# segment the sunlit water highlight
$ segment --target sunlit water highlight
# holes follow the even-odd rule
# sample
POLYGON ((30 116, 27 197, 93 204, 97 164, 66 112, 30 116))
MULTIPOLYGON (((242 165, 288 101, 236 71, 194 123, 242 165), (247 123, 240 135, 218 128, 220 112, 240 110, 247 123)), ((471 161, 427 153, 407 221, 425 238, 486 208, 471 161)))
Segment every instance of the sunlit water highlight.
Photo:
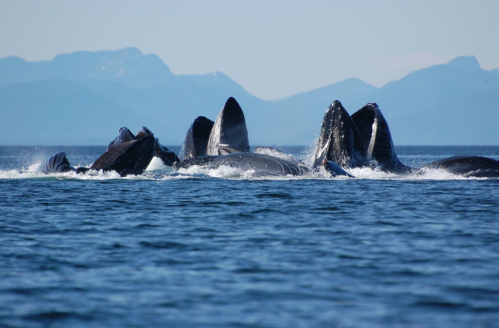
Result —
MULTIPOLYGON (((395 175, 368 169, 348 170, 356 178, 331 178, 322 172, 303 177, 265 177, 224 167, 217 170, 207 170, 196 167, 176 172, 154 159, 144 175, 122 178, 113 172, 78 175, 72 173, 45 175, 39 173, 37 165, 57 151, 65 151, 72 165, 89 167, 106 147, 0 147, 0 327, 495 327, 499 319, 499 179, 468 179, 437 170, 430 170, 421 175, 395 175)), ((398 147, 397 151, 402 162, 414 167, 455 155, 479 155, 499 159, 499 147, 398 147)), ((282 148, 305 161, 309 153, 298 147, 282 148)))

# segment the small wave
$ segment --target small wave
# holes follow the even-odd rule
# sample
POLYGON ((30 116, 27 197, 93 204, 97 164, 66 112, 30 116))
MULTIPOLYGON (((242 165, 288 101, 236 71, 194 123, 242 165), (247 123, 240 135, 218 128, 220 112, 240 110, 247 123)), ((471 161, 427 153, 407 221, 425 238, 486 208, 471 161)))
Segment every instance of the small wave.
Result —
POLYGON ((258 198, 285 198, 290 199, 294 197, 289 194, 285 193, 264 193, 266 194, 260 194, 255 196, 258 198))
POLYGON ((184 249, 189 247, 190 246, 181 243, 166 241, 151 242, 147 241, 143 241, 139 244, 145 247, 151 248, 164 249, 184 249))
POLYGON ((49 322, 53 323, 55 321, 61 321, 75 319, 77 320, 90 321, 96 318, 86 314, 82 314, 74 312, 58 311, 49 311, 47 312, 43 312, 29 315, 25 316, 25 319, 29 320, 45 322, 49 322))

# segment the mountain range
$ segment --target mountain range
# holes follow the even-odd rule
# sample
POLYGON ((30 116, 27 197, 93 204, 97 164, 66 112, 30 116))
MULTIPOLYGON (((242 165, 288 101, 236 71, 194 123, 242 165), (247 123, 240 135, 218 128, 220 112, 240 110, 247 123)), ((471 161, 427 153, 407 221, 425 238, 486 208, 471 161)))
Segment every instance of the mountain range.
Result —
POLYGON ((116 51, 82 52, 59 55, 50 61, 28 62, 18 57, 8 57, 0 60, 0 145, 105 145, 116 136, 120 127, 127 126, 133 131, 139 131, 142 126, 148 126, 164 145, 180 145, 190 124, 198 116, 205 116, 214 120, 228 97, 235 97, 243 109, 247 122, 251 145, 303 145, 313 143, 320 129, 323 115, 331 102, 338 98, 351 115, 368 102, 377 102, 388 122, 396 145, 498 145, 499 139, 499 69, 488 71, 481 68, 475 57, 458 57, 446 64, 432 66, 409 74, 403 78, 378 88, 354 78, 282 99, 265 101, 250 94, 234 81, 221 72, 198 75, 174 75, 158 56, 151 54, 145 55, 135 47, 116 51))

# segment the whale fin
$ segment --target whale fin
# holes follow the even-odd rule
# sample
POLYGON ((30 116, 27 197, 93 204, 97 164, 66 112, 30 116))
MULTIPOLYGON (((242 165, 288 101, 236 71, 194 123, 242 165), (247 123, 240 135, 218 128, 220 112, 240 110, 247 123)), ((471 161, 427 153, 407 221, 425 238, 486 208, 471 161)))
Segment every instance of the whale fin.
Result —
POLYGON ((113 171, 118 172, 121 176, 132 175, 138 175, 142 174, 150 163, 154 154, 156 139, 152 136, 147 136, 139 139, 122 143, 112 148, 99 157, 92 165, 90 169, 94 170, 113 171))
POLYGON ((76 171, 70 164, 66 157, 66 153, 62 152, 59 152, 50 157, 49 159, 41 164, 40 169, 41 172, 46 174, 53 173, 61 173, 65 172, 76 171))
POLYGON ((468 177, 499 177, 499 161, 490 158, 478 156, 456 156, 437 161, 429 164, 421 168, 422 169, 428 168, 433 169, 443 169, 451 173, 468 177))
POLYGON ((367 165, 366 152, 362 138, 356 126, 349 115, 340 102, 336 100, 331 104, 326 112, 323 120, 320 134, 314 158, 314 167, 322 166, 325 160, 333 161, 341 167, 358 167, 367 165))
MULTIPOLYGON (((244 114, 240 106, 234 98, 230 97, 216 119, 209 137, 207 149, 207 155, 221 155, 219 147, 224 147, 233 150, 244 152, 249 152, 250 149, 248 135, 244 114)), ((223 153, 225 150, 221 149, 223 153)))
POLYGON ((208 141, 212 130, 214 125, 214 122, 207 118, 203 116, 198 116, 194 121, 189 128, 186 135, 183 145, 179 154, 180 162, 188 159, 202 156, 206 156, 207 152, 208 141))
POLYGON ((411 170, 410 168, 400 162, 396 154, 395 149, 389 128, 387 123, 376 103, 369 103, 351 116, 353 121, 357 127, 362 138, 367 154, 368 160, 374 159, 381 166, 381 170, 393 172, 407 172, 411 170))
POLYGON ((335 163, 331 161, 325 160, 322 165, 329 174, 331 174, 332 177, 343 176, 347 176, 351 178, 355 178, 355 177, 351 175, 335 163))

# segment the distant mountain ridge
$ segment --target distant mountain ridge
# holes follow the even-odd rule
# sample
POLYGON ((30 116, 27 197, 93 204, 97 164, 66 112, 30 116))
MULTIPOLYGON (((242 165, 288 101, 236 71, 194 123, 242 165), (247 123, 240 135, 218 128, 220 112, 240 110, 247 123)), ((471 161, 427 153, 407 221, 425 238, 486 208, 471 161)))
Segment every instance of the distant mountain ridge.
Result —
POLYGON ((70 54, 62 54, 49 61, 28 62, 18 57, 7 57, 0 62, 0 85, 18 82, 27 82, 56 77, 65 78, 71 80, 94 79, 112 81, 131 86, 144 87, 165 84, 171 82, 174 76, 160 58, 153 54, 143 55, 137 48, 127 48, 117 51, 109 51, 91 52, 83 51, 70 54))
POLYGON ((229 96, 235 97, 245 112, 251 145, 298 145, 312 143, 319 130, 325 110, 333 100, 339 99, 351 115, 368 102, 377 102, 388 121, 396 145, 408 144, 445 145, 499 144, 499 69, 488 71, 482 69, 475 57, 459 57, 446 64, 433 66, 409 74, 401 79, 376 88, 358 79, 353 78, 286 98, 272 101, 264 101, 248 93, 241 86, 221 72, 198 75, 174 75, 158 56, 151 54, 145 55, 136 48, 128 48, 116 51, 79 52, 57 56, 49 61, 29 62, 17 57, 0 58, 0 144, 106 144, 115 137, 120 126, 128 126, 132 131, 139 130, 144 125, 148 126, 164 144, 180 145, 189 126, 198 115, 214 119, 229 96))

